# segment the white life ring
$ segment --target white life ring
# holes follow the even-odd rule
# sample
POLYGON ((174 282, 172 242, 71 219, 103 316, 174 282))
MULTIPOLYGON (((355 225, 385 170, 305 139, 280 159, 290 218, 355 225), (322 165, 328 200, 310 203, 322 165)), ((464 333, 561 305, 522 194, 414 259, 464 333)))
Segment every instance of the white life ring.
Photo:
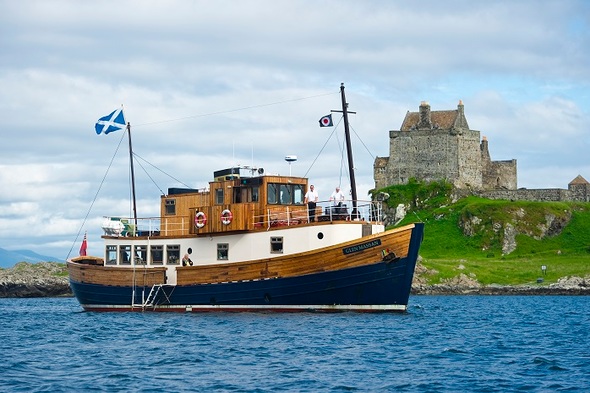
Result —
POLYGON ((233 218, 233 215, 231 211, 227 209, 226 209, 222 211, 221 216, 221 220, 222 224, 227 225, 228 225, 232 222, 233 218))
POLYGON ((194 221, 197 228, 202 228, 206 225, 207 221, 207 218, 204 212, 199 211, 199 212, 196 213, 194 221))

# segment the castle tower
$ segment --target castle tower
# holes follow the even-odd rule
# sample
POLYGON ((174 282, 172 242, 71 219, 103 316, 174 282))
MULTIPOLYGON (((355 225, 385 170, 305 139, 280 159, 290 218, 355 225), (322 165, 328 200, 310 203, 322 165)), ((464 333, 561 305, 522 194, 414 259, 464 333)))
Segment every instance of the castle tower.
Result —
POLYGON ((376 189, 396 184, 406 184, 411 177, 423 181, 432 181, 447 180, 457 188, 479 190, 500 187, 516 187, 516 160, 499 163, 490 160, 487 138, 480 143, 480 131, 470 129, 465 115, 463 102, 460 100, 456 110, 432 111, 429 104, 424 101, 420 104, 418 112, 407 112, 400 129, 390 131, 389 157, 377 157, 374 164, 374 177, 376 189))

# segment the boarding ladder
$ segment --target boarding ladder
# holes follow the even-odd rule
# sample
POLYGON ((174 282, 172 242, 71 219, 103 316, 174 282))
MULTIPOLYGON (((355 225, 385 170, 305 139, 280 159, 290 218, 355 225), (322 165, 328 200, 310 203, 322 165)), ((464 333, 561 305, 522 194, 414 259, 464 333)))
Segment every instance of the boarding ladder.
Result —
MULTIPOLYGON (((168 303, 170 300, 166 292, 162 287, 173 287, 176 285, 166 284, 154 284, 151 289, 147 297, 143 300, 141 305, 142 311, 149 307, 155 307, 156 303, 155 302, 161 290, 164 295, 168 303)), ((139 306, 139 304, 136 305, 139 306)))

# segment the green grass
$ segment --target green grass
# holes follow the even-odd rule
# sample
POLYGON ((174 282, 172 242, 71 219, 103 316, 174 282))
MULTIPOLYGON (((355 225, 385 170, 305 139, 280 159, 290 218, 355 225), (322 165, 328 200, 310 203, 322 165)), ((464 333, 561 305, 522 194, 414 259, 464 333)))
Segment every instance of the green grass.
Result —
POLYGON ((402 202, 411 209, 399 225, 420 221, 425 222, 425 236, 420 251, 424 266, 436 273, 425 276, 431 285, 462 274, 473 277, 482 284, 515 285, 535 283, 538 278, 543 278, 545 283, 552 283, 565 276, 590 276, 590 203, 508 201, 469 197, 451 204, 448 183, 423 184, 415 181, 407 186, 393 186, 380 191, 387 192, 391 197, 386 201, 391 208, 402 202), (514 228, 516 248, 507 254, 502 250, 506 228, 514 228), (548 222, 554 222, 549 230, 550 236, 541 237, 542 229, 548 227, 548 222), (541 265, 547 266, 546 276, 542 274, 541 265))

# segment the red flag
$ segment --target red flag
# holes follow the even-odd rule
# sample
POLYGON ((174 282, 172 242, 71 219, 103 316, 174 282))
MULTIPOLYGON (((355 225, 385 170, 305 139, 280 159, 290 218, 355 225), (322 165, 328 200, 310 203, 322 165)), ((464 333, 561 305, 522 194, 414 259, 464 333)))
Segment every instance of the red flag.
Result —
POLYGON ((81 246, 79 251, 79 255, 82 256, 86 256, 87 254, 87 234, 85 233, 81 246))

